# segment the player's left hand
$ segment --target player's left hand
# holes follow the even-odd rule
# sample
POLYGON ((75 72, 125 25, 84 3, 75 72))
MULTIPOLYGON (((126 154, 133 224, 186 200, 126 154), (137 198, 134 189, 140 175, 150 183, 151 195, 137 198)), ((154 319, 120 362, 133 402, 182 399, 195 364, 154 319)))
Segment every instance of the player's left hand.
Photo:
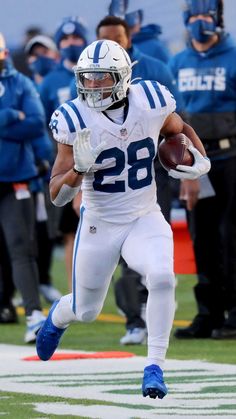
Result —
POLYGON ((169 170, 168 174, 172 177, 178 179, 196 179, 205 174, 209 172, 211 165, 210 161, 208 157, 204 156, 191 144, 190 144, 188 148, 191 153, 193 154, 194 158, 194 164, 191 166, 181 165, 177 165, 176 168, 177 170, 173 169, 169 170))

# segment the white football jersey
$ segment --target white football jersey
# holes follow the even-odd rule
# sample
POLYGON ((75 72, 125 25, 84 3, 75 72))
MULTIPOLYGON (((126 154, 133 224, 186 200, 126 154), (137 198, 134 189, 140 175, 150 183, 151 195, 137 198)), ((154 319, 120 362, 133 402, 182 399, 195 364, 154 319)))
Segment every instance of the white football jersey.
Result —
POLYGON ((78 131, 84 128, 91 128, 91 146, 96 147, 102 141, 106 141, 106 147, 99 155, 90 171, 84 175, 82 186, 82 205, 92 214, 106 221, 121 223, 129 222, 150 211, 157 208, 156 197, 156 187, 153 161, 156 154, 159 134, 165 120, 175 109, 176 105, 175 100, 167 88, 155 81, 142 81, 137 84, 131 85, 128 96, 129 102, 127 117, 122 125, 117 124, 112 121, 103 113, 90 109, 77 98, 62 105, 53 113, 50 125, 55 141, 72 146, 78 131))

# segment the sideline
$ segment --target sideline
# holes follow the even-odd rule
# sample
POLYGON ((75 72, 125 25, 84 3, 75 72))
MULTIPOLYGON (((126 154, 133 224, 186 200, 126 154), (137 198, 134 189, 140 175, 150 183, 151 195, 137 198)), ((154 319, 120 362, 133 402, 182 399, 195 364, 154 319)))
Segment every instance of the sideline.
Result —
MULTIPOLYGON (((125 320, 123 316, 112 314, 100 314, 97 319, 97 321, 112 323, 119 323, 124 324, 125 322, 125 320)), ((189 325, 192 322, 185 320, 174 320, 174 321, 173 325, 176 326, 184 327, 189 325)), ((18 315, 22 316, 24 315, 24 311, 23 307, 17 307, 16 310, 18 315)), ((46 317, 48 314, 49 309, 45 309, 44 307, 43 312, 46 317)))

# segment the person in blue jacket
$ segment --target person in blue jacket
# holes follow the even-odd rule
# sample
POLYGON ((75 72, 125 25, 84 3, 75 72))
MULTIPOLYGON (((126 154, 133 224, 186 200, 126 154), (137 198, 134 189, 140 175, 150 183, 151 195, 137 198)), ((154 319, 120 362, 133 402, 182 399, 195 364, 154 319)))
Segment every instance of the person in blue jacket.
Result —
POLYGON ((154 23, 142 26, 144 15, 143 9, 140 9, 127 13, 128 6, 129 4, 128 0, 111 0, 110 4, 108 8, 108 14, 111 16, 116 16, 125 19, 130 29, 130 33, 132 38, 132 43, 145 54, 157 58, 167 64, 170 57, 168 49, 159 38, 159 36, 162 32, 160 25, 154 23))
POLYGON ((54 70, 59 60, 59 52, 55 43, 52 38, 44 34, 40 34, 35 36, 29 40, 25 46, 25 52, 28 66, 31 72, 31 77, 35 82, 36 86, 40 84, 45 76, 50 72, 54 70))
MULTIPOLYGON (((53 258, 53 251, 56 240, 58 237, 58 228, 56 220, 59 220, 59 213, 56 208, 52 205, 49 196, 49 190, 48 186, 50 178, 51 167, 55 154, 55 148, 47 130, 45 130, 44 138, 34 139, 32 144, 35 152, 35 156, 37 160, 39 172, 39 177, 31 182, 31 189, 34 193, 36 217, 36 230, 38 254, 38 261, 40 281, 40 292, 47 302, 53 303, 62 295, 53 285, 51 274, 51 270, 53 258)), ((44 34, 40 34, 30 39, 24 48, 27 55, 27 61, 32 73, 32 78, 35 83, 35 87, 38 89, 44 78, 48 74, 55 68, 59 60, 59 52, 55 43, 52 38, 44 34)))
POLYGON ((73 68, 77 61, 80 54, 87 45, 87 32, 85 27, 78 18, 69 17, 64 19, 55 32, 54 36, 54 40, 59 51, 61 58, 55 69, 45 76, 39 87, 40 96, 44 106, 46 114, 47 123, 49 123, 54 110, 61 104, 70 99, 70 84, 74 76, 73 68))
POLYGON ((219 0, 187 0, 184 15, 184 22, 188 33, 189 41, 187 48, 172 58, 170 65, 175 77, 179 91, 182 96, 189 121, 200 137, 211 160, 211 170, 208 178, 204 178, 201 182, 195 181, 181 181, 181 197, 186 200, 190 227, 192 233, 197 269, 198 282, 194 289, 198 312, 190 326, 183 329, 177 329, 174 335, 178 338, 212 338, 217 339, 236 338, 236 169, 236 46, 230 35, 224 31, 223 12, 223 2, 219 0))
POLYGON ((10 259, 14 284, 22 296, 26 317, 27 327, 24 339, 26 343, 35 342, 36 333, 45 319, 42 313, 39 297, 38 282, 38 271, 35 252, 34 217, 34 205, 29 186, 31 179, 38 175, 32 143, 33 138, 43 135, 45 128, 45 115, 37 92, 30 79, 15 70, 8 59, 8 53, 3 35, 0 33, 0 148, 1 152, 0 167, 0 230, 10 259))
MULTIPOLYGON (((126 21, 116 16, 107 16, 98 23, 96 30, 97 39, 107 39, 115 41, 125 48, 128 53, 133 64, 132 69, 132 83, 138 83, 142 80, 156 80, 168 88, 177 100, 177 108, 180 113, 181 109, 181 103, 178 99, 179 95, 174 83, 173 77, 167 65, 161 61, 144 54, 132 44, 129 27, 126 21)), ((121 264, 121 277, 115 282, 115 296, 118 307, 125 313, 126 319, 126 326, 127 332, 120 340, 120 344, 140 344, 144 342, 146 338, 146 327, 145 320, 142 315, 142 308, 145 304, 147 299, 147 291, 140 275, 128 267, 122 259, 121 264)), ((158 202, 167 221, 170 221, 171 197, 172 195, 169 177, 167 171, 159 164, 158 157, 155 160, 155 167, 156 181, 158 178, 157 197, 158 202)))
POLYGON ((170 53, 168 49, 163 42, 158 38, 162 34, 162 30, 160 25, 154 23, 142 26, 143 16, 144 14, 142 8, 133 12, 128 13, 125 15, 125 19, 129 27, 132 38, 132 42, 140 51, 144 53, 160 60, 167 64, 170 58, 170 53))
MULTIPOLYGON (((61 59, 55 69, 45 76, 42 82, 39 86, 39 93, 45 109, 47 122, 48 124, 54 111, 58 106, 71 98, 70 85, 74 77, 73 68, 77 62, 79 55, 87 45, 87 32, 86 28, 79 18, 75 17, 68 17, 63 20, 55 31, 54 40, 60 53, 61 59)), ((68 203, 61 211, 59 218, 59 230, 63 237, 65 246, 65 258, 68 281, 68 286, 71 287, 71 279, 72 253, 75 234, 79 220, 78 215, 72 207, 77 198, 76 196, 74 203, 68 203)))

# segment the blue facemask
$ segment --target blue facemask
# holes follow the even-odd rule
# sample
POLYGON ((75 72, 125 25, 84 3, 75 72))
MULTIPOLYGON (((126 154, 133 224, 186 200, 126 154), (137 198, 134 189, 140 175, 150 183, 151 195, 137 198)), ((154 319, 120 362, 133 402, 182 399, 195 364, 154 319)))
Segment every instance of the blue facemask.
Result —
POLYGON ((72 62, 76 64, 80 55, 84 49, 86 45, 79 46, 75 45, 70 45, 69 47, 63 48, 60 51, 62 60, 67 59, 72 62))
POLYGON ((207 21, 200 19, 198 19, 194 22, 190 23, 189 22, 187 26, 190 36, 191 39, 194 39, 199 42, 204 43, 208 41, 211 37, 213 35, 216 33, 216 26, 214 21, 212 22, 205 22, 207 21))
POLYGON ((42 56, 39 56, 35 61, 28 65, 33 74, 38 74, 43 77, 48 73, 54 69, 57 63, 56 62, 54 59, 42 56))

